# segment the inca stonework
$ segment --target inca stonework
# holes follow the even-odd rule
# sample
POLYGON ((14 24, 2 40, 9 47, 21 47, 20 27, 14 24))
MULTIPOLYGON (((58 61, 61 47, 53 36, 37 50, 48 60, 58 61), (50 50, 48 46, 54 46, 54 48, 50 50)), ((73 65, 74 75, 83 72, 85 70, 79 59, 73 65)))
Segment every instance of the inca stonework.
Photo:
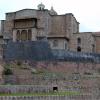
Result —
MULTIPOLYGON (((45 93, 57 91, 68 91, 72 92, 73 90, 76 94, 80 92, 80 95, 70 96, 56 96, 58 97, 46 96, 50 100, 86 100, 99 100, 100 98, 100 61, 100 45, 99 47, 100 39, 100 32, 79 32, 79 23, 71 12, 63 15, 58 15, 56 11, 51 6, 51 10, 45 9, 45 5, 41 4, 38 5, 38 9, 25 9, 14 12, 6 13, 6 19, 1 21, 0 45, 0 84, 5 84, 0 86, 0 93, 17 93, 21 92, 28 93, 34 93, 41 92, 45 93), (12 85, 6 85, 10 83, 12 85), (20 86, 16 86, 16 84, 19 85, 20 86)), ((40 98, 39 96, 29 96, 30 100, 34 98, 34 100, 48 100, 44 96, 40 98)), ((14 97, 0 97, 3 100, 12 100, 14 97)), ((27 97, 21 97, 21 100, 25 99, 28 100, 27 97)), ((15 97, 16 99, 20 97, 15 97)))

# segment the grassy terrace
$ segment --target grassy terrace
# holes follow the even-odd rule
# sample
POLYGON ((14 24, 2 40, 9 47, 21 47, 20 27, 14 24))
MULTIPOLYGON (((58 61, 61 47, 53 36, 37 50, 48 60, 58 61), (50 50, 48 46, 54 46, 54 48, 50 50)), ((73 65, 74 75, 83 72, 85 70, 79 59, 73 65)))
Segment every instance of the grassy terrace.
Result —
POLYGON ((64 91, 66 92, 59 91, 61 92, 56 92, 42 93, 18 93, 8 94, 4 94, 0 93, 0 96, 69 96, 80 95, 80 93, 78 92, 69 91, 71 92, 67 91, 64 91))

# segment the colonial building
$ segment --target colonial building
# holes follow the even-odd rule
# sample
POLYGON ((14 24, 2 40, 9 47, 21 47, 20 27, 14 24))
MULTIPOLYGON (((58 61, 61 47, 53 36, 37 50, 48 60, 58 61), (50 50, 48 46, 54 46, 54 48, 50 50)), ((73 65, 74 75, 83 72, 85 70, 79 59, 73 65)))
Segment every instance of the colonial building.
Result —
POLYGON ((45 5, 43 5, 42 3, 38 5, 38 9, 25 9, 14 12, 6 13, 6 19, 1 21, 1 38, 3 35, 3 39, 7 42, 9 40, 13 40, 14 42, 19 41, 30 41, 43 40, 48 41, 52 49, 63 49, 71 51, 86 52, 93 52, 100 53, 100 45, 99 47, 100 39, 100 35, 98 31, 98 33, 88 32, 79 32, 79 23, 76 19, 72 13, 62 14, 64 15, 58 15, 56 11, 51 6, 51 10, 45 9, 45 5))

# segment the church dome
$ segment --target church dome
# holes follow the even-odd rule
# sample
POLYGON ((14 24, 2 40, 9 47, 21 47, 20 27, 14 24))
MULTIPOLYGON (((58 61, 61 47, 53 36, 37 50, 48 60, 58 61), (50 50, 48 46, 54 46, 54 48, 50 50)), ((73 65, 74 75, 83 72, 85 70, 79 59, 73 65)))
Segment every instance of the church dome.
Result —
POLYGON ((39 10, 44 10, 45 6, 45 5, 41 3, 42 4, 40 4, 37 6, 39 10))
POLYGON ((50 14, 53 15, 57 15, 57 12, 52 8, 54 7, 51 7, 50 14))

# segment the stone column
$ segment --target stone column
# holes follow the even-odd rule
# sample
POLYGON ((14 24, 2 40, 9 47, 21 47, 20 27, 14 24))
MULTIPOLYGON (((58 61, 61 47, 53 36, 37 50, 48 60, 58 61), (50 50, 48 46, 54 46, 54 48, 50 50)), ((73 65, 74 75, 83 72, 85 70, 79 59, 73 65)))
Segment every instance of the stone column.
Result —
POLYGON ((36 40, 36 36, 37 32, 36 28, 32 28, 32 36, 31 40, 34 41, 36 40))
POLYGON ((16 42, 16 30, 13 30, 13 42, 16 42))

